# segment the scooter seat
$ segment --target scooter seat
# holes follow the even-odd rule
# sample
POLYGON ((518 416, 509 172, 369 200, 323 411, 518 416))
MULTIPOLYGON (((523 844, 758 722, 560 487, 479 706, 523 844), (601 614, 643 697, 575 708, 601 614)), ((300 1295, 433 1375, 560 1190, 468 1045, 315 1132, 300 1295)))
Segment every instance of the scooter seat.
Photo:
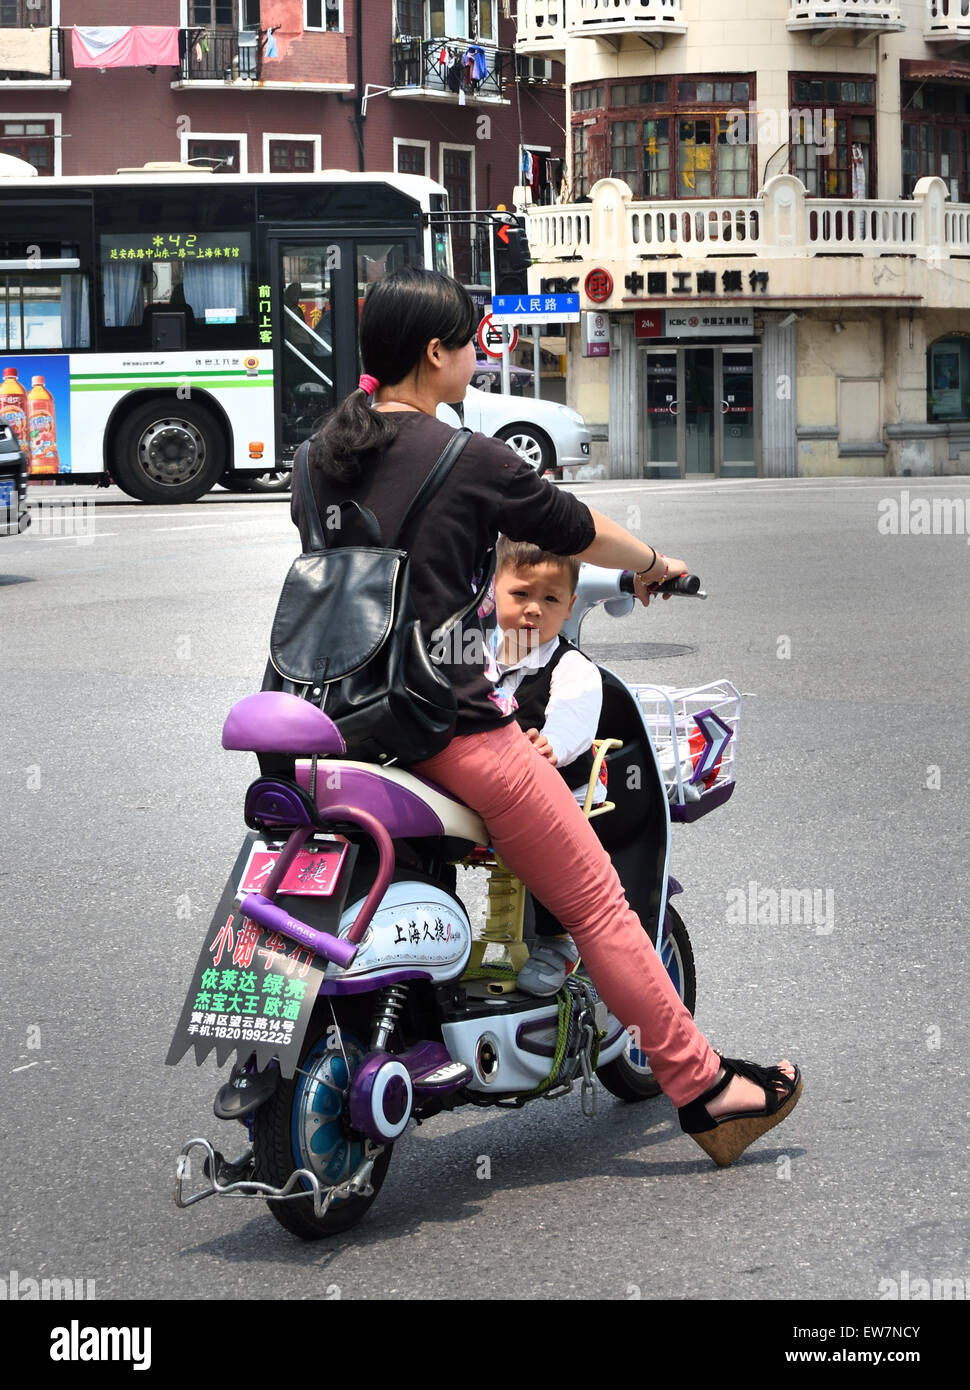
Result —
POLYGON ((290 754, 297 756, 340 754, 347 750, 344 741, 334 722, 315 705, 292 694, 273 691, 264 691, 247 696, 234 704, 223 725, 222 746, 227 749, 269 754, 290 754))
MULTIPOLYGON (((369 812, 379 819, 393 838, 451 837, 479 845, 489 844, 489 833, 478 814, 433 783, 402 768, 328 758, 326 762, 318 762, 316 770, 315 802, 319 809, 324 810, 331 806, 353 805, 369 812)), ((298 760, 295 773, 297 783, 309 793, 311 777, 311 763, 298 760)))

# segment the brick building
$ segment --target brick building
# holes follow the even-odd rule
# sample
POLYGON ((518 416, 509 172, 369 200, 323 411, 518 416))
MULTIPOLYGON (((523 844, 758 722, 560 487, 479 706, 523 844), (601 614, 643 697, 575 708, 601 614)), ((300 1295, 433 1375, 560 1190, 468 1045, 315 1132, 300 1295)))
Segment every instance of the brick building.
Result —
MULTIPOLYGON (((46 174, 97 174, 158 160, 210 161, 220 170, 245 173, 306 172, 328 168, 425 173, 448 186, 452 208, 473 209, 511 203, 527 151, 534 201, 549 201, 560 189, 565 151, 562 65, 513 52, 515 29, 497 0, 125 0, 0 0, 0 152, 22 157, 46 174), (123 24, 178 28, 178 58, 136 67, 78 67, 73 59, 73 27, 123 24)), ((459 238, 455 269, 465 280, 477 280, 480 267, 459 238)))

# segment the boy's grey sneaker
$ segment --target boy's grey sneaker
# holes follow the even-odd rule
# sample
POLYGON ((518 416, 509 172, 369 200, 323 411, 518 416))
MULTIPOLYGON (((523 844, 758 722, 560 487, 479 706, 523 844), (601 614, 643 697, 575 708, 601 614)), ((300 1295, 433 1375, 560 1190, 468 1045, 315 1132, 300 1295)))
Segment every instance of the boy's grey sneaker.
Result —
POLYGON ((557 938, 541 938, 533 948, 529 958, 518 974, 516 985, 518 990, 539 997, 556 995, 565 982, 567 964, 574 964, 579 958, 578 950, 570 937, 557 938))

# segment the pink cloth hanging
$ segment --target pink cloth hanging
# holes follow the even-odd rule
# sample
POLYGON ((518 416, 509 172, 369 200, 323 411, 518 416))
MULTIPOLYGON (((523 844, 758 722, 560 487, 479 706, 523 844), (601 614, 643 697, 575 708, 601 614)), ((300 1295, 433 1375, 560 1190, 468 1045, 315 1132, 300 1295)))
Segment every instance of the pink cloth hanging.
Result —
POLYGON ((75 68, 144 67, 154 65, 179 66, 178 28, 167 26, 75 26, 72 32, 72 52, 75 68))

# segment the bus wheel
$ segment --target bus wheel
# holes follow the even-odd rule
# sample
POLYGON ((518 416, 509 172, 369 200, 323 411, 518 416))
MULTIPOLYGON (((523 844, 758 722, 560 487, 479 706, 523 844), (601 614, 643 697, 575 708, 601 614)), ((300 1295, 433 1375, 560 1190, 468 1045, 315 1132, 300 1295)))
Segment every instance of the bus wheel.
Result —
POLYGON ((170 503, 195 501, 210 490, 223 472, 225 465, 225 439, 213 416, 205 409, 189 401, 158 400, 148 402, 133 411, 122 424, 116 440, 112 472, 122 490, 142 501, 170 503))

